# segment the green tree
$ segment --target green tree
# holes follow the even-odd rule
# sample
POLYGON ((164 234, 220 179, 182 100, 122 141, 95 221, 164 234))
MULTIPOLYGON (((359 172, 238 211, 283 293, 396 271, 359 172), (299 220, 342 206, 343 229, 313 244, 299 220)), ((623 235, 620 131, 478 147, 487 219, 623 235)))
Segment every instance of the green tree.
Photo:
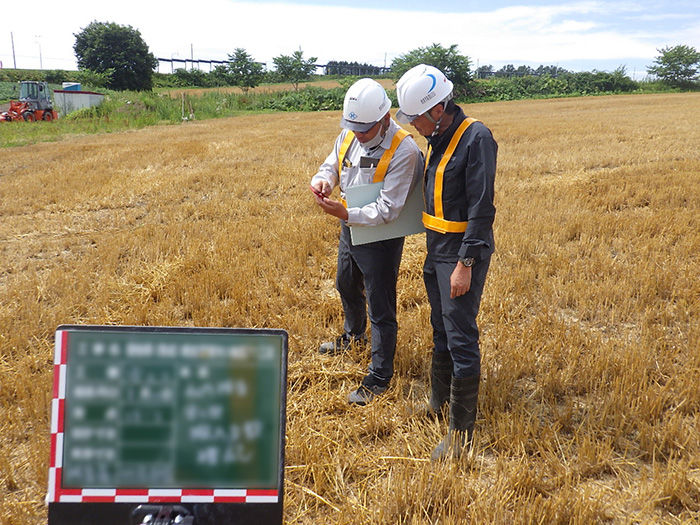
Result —
POLYGON ((700 53, 693 47, 682 45, 678 45, 673 47, 666 47, 662 49, 656 49, 660 54, 654 61, 656 65, 647 67, 647 72, 656 76, 664 82, 677 86, 690 84, 692 82, 698 80, 698 67, 700 64, 700 53))
POLYGON ((453 82, 456 96, 465 95, 471 91, 472 76, 470 70, 470 62, 469 57, 459 54, 457 44, 446 48, 438 44, 434 43, 430 46, 418 48, 396 58, 392 62, 391 69, 394 79, 397 80, 409 69, 421 63, 431 65, 439 69, 453 82))
POLYGON ((479 67, 478 67, 476 71, 477 78, 488 78, 492 76, 494 72, 493 67, 492 65, 484 65, 479 67))
POLYGON ((214 70, 209 74, 212 78, 212 84, 215 86, 225 86, 234 85, 227 65, 220 64, 214 67, 214 70))
POLYGON ((80 70, 72 74, 72 80, 81 83, 82 86, 89 86, 95 88, 106 88, 108 86, 113 74, 113 69, 110 68, 103 72, 96 72, 88 69, 80 70))
POLYGON ((567 70, 558 66, 552 65, 545 66, 540 64, 536 70, 535 70, 534 74, 538 76, 548 75, 552 77, 556 77, 560 75, 565 74, 568 72, 567 70))
POLYGON ((512 64, 508 64, 504 66, 503 66, 498 70, 495 73, 496 76, 502 77, 506 77, 510 78, 511 77, 516 76, 516 71, 517 71, 514 65, 512 64))
POLYGON ((99 73, 103 73, 113 70, 107 87, 117 90, 127 90, 146 91, 152 89, 152 82, 153 72, 158 63, 154 55, 150 52, 139 31, 129 26, 123 26, 110 22, 108 23, 94 21, 75 35, 76 39, 74 49, 78 64, 78 68, 82 70, 86 69, 99 73))
POLYGON ((516 69, 515 74, 517 76, 533 76, 535 72, 531 67, 525 65, 521 65, 516 69))
POLYGON ((272 59, 281 80, 292 83, 295 91, 298 90, 298 85, 300 81, 307 80, 316 68, 315 63, 318 57, 311 57, 306 60, 303 56, 303 52, 301 49, 294 52, 291 56, 283 55, 278 56, 272 59))
POLYGON ((261 63, 257 62, 242 48, 236 48, 233 54, 228 55, 230 61, 227 67, 229 75, 228 76, 232 85, 240 87, 245 94, 250 88, 254 88, 259 85, 264 75, 263 66, 261 63))
POLYGON ((210 83, 210 76, 199 69, 195 68, 188 70, 184 68, 177 68, 173 75, 176 79, 179 86, 186 87, 209 87, 210 83))

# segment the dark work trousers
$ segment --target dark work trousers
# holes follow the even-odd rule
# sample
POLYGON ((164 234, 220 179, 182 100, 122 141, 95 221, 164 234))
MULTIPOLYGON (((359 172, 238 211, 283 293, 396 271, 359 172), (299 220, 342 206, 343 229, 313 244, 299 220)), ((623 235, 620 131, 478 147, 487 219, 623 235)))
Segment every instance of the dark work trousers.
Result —
POLYGON ((431 309, 431 322, 433 329, 434 352, 450 352, 453 362, 453 377, 462 378, 480 374, 480 361, 479 332, 476 319, 479 310, 480 302, 490 262, 490 256, 477 262, 472 268, 472 277, 470 289, 467 293, 454 299, 450 299, 450 277, 457 263, 453 262, 436 262, 426 258, 424 265, 424 280, 431 309))
POLYGON ((365 334, 368 309, 371 328, 371 363, 368 370, 379 385, 387 384, 393 375, 393 363, 397 339, 396 300, 396 285, 404 241, 403 237, 354 246, 351 241, 350 228, 342 222, 339 243, 336 282, 336 288, 340 294, 345 317, 344 326, 346 334, 359 337, 365 334))

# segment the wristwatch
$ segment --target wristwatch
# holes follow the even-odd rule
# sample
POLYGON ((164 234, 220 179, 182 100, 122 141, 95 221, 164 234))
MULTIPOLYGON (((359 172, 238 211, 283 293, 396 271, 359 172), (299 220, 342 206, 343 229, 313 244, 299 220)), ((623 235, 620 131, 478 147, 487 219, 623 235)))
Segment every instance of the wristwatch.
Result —
POLYGON ((475 258, 473 257, 466 257, 464 258, 460 258, 459 261, 461 263, 466 267, 471 268, 475 263, 475 258))

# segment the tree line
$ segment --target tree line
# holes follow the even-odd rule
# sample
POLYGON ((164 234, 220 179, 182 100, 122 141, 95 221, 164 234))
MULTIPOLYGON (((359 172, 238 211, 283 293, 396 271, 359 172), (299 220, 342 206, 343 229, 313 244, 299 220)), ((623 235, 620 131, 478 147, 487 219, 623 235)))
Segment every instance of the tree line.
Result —
MULTIPOLYGON (((179 69, 168 75, 155 73, 158 63, 137 29, 110 22, 92 22, 75 35, 74 49, 79 69, 78 74, 85 84, 117 90, 149 91, 154 87, 197 87, 236 86, 246 92, 262 83, 289 82, 297 90, 300 82, 311 79, 317 68, 317 57, 305 57, 301 49, 273 58, 274 69, 268 71, 243 48, 237 48, 229 55, 227 63, 218 65, 209 73, 196 69, 179 69)), ((622 67, 611 73, 597 71, 577 73, 553 65, 541 65, 536 68, 509 64, 497 70, 490 65, 480 66, 473 70, 470 58, 461 54, 456 45, 445 47, 438 43, 412 50, 394 59, 389 69, 356 62, 330 61, 325 67, 324 74, 342 76, 378 76, 385 73, 396 80, 406 71, 418 63, 427 63, 439 68, 453 81, 457 98, 473 97, 488 91, 478 80, 519 79, 509 87, 520 92, 538 89, 544 94, 552 90, 563 89, 579 92, 619 91, 633 91, 637 86, 622 67)), ((647 72, 669 86, 694 89, 699 88, 700 53, 692 46, 678 45, 661 49, 647 72)), ((53 72, 55 77, 61 76, 59 72, 53 72)))

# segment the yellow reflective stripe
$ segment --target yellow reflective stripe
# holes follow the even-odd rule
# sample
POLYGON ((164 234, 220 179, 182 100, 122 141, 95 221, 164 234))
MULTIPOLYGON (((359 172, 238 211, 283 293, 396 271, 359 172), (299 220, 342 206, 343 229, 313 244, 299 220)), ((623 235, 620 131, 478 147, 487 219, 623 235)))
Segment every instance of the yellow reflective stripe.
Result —
POLYGON ((384 180, 390 161, 403 139, 411 135, 410 133, 403 129, 399 129, 394 135, 389 149, 386 150, 380 159, 375 171, 373 179, 373 183, 380 182, 384 180))
MULTIPOLYGON (((434 209, 434 217, 424 212, 423 221, 425 227, 437 232, 442 233, 450 232, 453 233, 466 231, 467 221, 451 221, 444 219, 443 200, 443 187, 444 171, 447 164, 452 157, 464 133, 469 126, 478 120, 471 118, 466 118, 460 125, 455 132, 448 145, 440 161, 436 170, 433 195, 434 209)), ((429 147, 426 162, 426 173, 431 151, 431 150, 429 147)))
MULTIPOLYGON (((342 143, 339 151, 338 160, 338 176, 340 180, 340 178, 346 153, 355 137, 354 133, 352 131, 348 131, 342 143)), ((347 208, 347 204, 346 200, 341 197, 339 199, 345 208, 347 208)))
POLYGON ((442 219, 444 215, 442 198, 444 171, 447 164, 451 158, 463 134, 466 130, 476 119, 465 119, 457 129, 450 142, 438 165, 435 177, 434 198, 434 212, 436 217, 442 219))
POLYGON ((338 156, 338 174, 339 179, 342 171, 343 163, 344 162, 346 153, 355 137, 354 133, 352 131, 348 131, 341 145, 338 156))
POLYGON ((424 212, 423 213, 422 220, 425 227, 439 233, 460 233, 465 232, 468 224, 466 221, 462 222, 458 221, 450 221, 432 216, 424 212))
POLYGON ((427 180, 426 176, 429 162, 432 150, 430 145, 428 145, 426 156, 424 163, 424 174, 423 178, 424 182, 423 192, 424 202, 424 209, 426 210, 428 209, 427 204, 427 192, 425 191, 427 187, 427 180))
MULTIPOLYGON (((389 149, 386 150, 378 162, 373 179, 373 183, 380 182, 384 180, 391 159, 402 141, 411 134, 405 130, 399 129, 395 134, 393 138, 389 149)), ((338 160, 339 166, 338 171, 340 176, 344 159, 348 149, 355 137, 353 131, 348 131, 340 147, 338 160)), ((345 199, 340 198, 340 202, 347 208, 347 203, 345 199)))

